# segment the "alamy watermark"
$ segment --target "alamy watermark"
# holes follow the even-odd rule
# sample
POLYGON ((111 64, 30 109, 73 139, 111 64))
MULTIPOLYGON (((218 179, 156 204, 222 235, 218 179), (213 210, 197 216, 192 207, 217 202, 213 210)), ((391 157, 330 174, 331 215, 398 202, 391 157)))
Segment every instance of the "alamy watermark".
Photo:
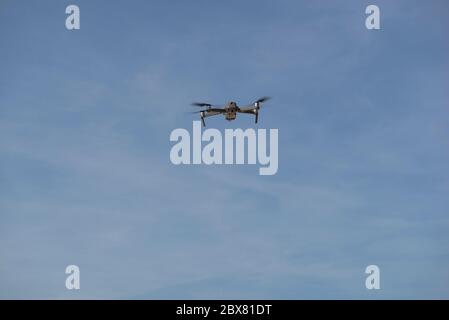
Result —
POLYGON ((374 290, 372 289, 379 290, 380 288, 380 268, 376 265, 370 265, 366 267, 365 272, 368 276, 365 281, 365 287, 369 290, 374 290))
POLYGON ((76 265, 70 265, 66 267, 65 273, 69 276, 66 278, 65 285, 68 290, 75 290, 73 289, 79 290, 80 288, 80 270, 78 266, 76 265))
POLYGON ((203 164, 210 165, 214 164, 218 165, 225 164, 229 165, 234 164, 260 164, 259 175, 273 175, 277 173, 278 169, 278 129, 269 129, 269 150, 267 146, 267 129, 254 129, 250 128, 245 130, 239 129, 224 129, 224 142, 222 132, 213 128, 202 131, 201 125, 201 121, 193 121, 193 131, 191 136, 188 130, 182 128, 174 129, 170 135, 170 141, 177 143, 171 147, 170 156, 170 161, 176 165, 203 164), (208 143, 203 148, 202 142, 208 143))
POLYGON ((67 29, 70 30, 79 30, 80 28, 80 10, 78 6, 76 5, 69 5, 68 7, 67 5, 65 12, 70 16, 67 16, 65 23, 67 29))

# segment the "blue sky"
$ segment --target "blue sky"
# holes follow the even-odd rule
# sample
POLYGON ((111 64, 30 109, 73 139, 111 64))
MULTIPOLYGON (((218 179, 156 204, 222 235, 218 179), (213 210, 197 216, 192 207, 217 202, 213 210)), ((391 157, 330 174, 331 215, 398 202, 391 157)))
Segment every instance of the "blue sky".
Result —
MULTIPOLYGON (((447 40, 449 5, 444 1, 76 1, 0 1, 0 298, 65 299, 98 298, 223 298, 324 299, 449 298, 449 44, 447 40), (262 111, 258 128, 279 128, 279 172, 273 176, 258 176, 258 166, 173 166, 169 159, 169 133, 176 128, 192 128, 191 101, 203 100, 218 103, 234 100, 244 105, 265 94, 274 97, 262 111), (81 8, 81 30, 68 32, 65 27, 65 6, 74 3, 81 8), (365 7, 371 3, 381 7, 381 31, 368 31, 365 27, 365 7), (75 264, 81 268, 81 291, 68 291, 65 287, 65 266, 75 264), (381 269, 381 291, 368 291, 365 287, 365 268, 374 263, 381 269)), ((234 123, 211 117, 207 126, 218 128, 254 128, 253 117, 240 116, 234 123)))

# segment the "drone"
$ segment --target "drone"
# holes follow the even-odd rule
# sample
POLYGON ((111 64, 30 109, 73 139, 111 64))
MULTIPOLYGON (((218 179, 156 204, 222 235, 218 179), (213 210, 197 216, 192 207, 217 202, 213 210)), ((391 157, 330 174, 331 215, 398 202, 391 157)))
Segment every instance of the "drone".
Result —
POLYGON ((242 113, 251 114, 255 115, 255 123, 257 124, 258 121, 259 111, 262 103, 270 99, 271 98, 266 96, 257 100, 252 104, 243 107, 239 107, 236 102, 232 101, 223 106, 218 106, 207 103, 199 102, 192 103, 193 106, 205 108, 205 109, 198 111, 193 113, 199 113, 204 128, 206 126, 204 118, 208 117, 223 114, 224 114, 226 120, 231 121, 236 119, 238 113, 242 113))

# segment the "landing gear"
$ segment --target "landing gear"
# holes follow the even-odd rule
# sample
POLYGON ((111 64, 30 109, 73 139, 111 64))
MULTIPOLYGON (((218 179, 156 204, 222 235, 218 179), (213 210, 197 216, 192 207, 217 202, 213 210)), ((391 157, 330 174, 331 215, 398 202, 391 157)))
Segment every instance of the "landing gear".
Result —
POLYGON ((256 102, 255 103, 255 109, 253 110, 255 115, 255 122, 257 125, 258 121, 258 115, 260 107, 260 102, 258 101, 256 102))
POLYGON ((204 112, 202 112, 201 111, 200 116, 202 122, 202 126, 205 127, 206 126, 204 118, 204 112))

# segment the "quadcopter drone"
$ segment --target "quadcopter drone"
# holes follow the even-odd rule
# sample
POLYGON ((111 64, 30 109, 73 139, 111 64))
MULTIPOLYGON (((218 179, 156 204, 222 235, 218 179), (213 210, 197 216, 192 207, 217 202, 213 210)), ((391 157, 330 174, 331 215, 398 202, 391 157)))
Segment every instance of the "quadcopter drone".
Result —
POLYGON ((217 106, 207 103, 202 103, 196 102, 191 104, 194 106, 201 107, 206 109, 194 112, 195 113, 199 113, 201 118, 202 124, 205 128, 205 123, 204 118, 221 114, 225 114, 225 119, 229 121, 236 119, 237 113, 255 114, 255 123, 259 122, 258 121, 259 110, 262 103, 271 98, 268 97, 262 97, 254 102, 253 104, 242 107, 239 107, 233 100, 224 106, 217 106))

